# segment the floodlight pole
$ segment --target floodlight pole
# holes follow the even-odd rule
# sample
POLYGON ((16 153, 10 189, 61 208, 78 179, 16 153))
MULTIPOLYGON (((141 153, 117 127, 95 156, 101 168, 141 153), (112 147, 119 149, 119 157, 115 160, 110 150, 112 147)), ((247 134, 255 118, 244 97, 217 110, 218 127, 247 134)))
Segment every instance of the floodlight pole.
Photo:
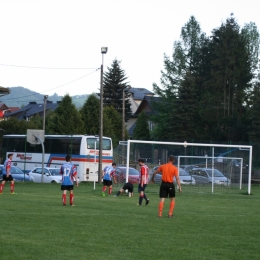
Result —
POLYGON ((106 54, 108 49, 107 47, 102 47, 101 50, 102 56, 101 73, 100 93, 100 114, 99 131, 99 167, 98 182, 101 183, 102 175, 102 150, 103 132, 103 68, 104 54, 106 54))

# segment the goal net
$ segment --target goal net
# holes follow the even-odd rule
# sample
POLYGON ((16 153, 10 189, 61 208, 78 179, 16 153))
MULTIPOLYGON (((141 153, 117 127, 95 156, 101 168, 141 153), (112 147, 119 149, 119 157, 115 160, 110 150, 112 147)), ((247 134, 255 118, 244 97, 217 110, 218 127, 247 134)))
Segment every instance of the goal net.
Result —
MULTIPOLYGON (((126 179, 128 181, 129 167, 140 169, 137 162, 139 158, 143 158, 150 171, 150 179, 156 167, 167 162, 168 158, 171 154, 175 156, 175 164, 179 169, 179 174, 182 184, 182 190, 189 192, 200 192, 198 193, 209 192, 213 193, 222 192, 230 192, 239 190, 243 190, 250 194, 251 190, 252 153, 252 146, 240 145, 212 144, 200 143, 147 141, 137 140, 130 140, 121 144, 121 152, 117 153, 117 161, 125 162, 126 168, 126 179)), ((155 189, 158 193, 158 186, 161 182, 161 176, 156 175, 157 184, 153 185, 149 185, 149 190, 155 189)))

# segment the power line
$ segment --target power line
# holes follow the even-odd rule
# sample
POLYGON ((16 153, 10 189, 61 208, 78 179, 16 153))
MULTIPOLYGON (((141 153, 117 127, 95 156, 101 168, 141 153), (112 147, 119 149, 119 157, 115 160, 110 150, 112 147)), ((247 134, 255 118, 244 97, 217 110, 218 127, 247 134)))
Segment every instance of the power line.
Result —
POLYGON ((71 81, 67 83, 61 85, 57 87, 44 91, 43 93, 48 92, 48 91, 56 89, 62 87, 66 85, 68 85, 85 77, 88 76, 93 73, 99 70, 101 68, 97 68, 97 69, 94 70, 96 71, 93 71, 81 77, 71 81))
POLYGON ((94 68, 63 68, 55 67, 57 68, 53 67, 46 67, 30 66, 17 65, 7 64, 0 64, 0 66, 15 67, 21 68, 36 69, 57 70, 85 70, 96 69, 94 68))
MULTIPOLYGON (((41 92, 44 93, 45 93, 58 88, 62 87, 66 85, 68 85, 85 77, 88 76, 93 73, 99 70, 101 68, 98 68, 93 71, 81 77, 66 83, 54 88, 41 92)), ((34 94, 29 95, 16 98, 8 99, 4 99, 4 101, 17 100, 24 98, 25 98, 36 95, 36 94, 40 94, 41 93, 36 93, 34 94)))

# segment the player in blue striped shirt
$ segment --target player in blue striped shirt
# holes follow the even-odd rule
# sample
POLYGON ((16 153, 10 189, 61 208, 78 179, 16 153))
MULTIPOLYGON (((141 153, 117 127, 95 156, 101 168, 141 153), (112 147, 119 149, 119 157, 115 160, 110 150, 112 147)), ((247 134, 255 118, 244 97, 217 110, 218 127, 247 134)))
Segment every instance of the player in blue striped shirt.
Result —
POLYGON ((63 205, 66 206, 66 197, 67 191, 70 191, 70 205, 73 206, 74 206, 73 202, 74 198, 73 190, 74 186, 74 178, 76 182, 76 186, 78 187, 78 183, 76 166, 71 163, 71 156, 69 155, 68 154, 65 158, 66 161, 67 162, 62 165, 60 170, 60 174, 62 174, 62 179, 61 190, 63 191, 62 198, 63 205))

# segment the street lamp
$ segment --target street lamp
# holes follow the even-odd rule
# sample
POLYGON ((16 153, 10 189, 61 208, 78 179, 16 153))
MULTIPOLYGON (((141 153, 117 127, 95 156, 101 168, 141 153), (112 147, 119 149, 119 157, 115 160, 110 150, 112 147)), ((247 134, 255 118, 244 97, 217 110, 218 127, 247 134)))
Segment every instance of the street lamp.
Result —
POLYGON ((102 57, 101 72, 101 76, 100 93, 100 114, 99 131, 99 183, 101 183, 102 175, 102 150, 103 132, 103 68, 104 54, 106 54, 108 49, 107 47, 102 47, 101 49, 102 57))

